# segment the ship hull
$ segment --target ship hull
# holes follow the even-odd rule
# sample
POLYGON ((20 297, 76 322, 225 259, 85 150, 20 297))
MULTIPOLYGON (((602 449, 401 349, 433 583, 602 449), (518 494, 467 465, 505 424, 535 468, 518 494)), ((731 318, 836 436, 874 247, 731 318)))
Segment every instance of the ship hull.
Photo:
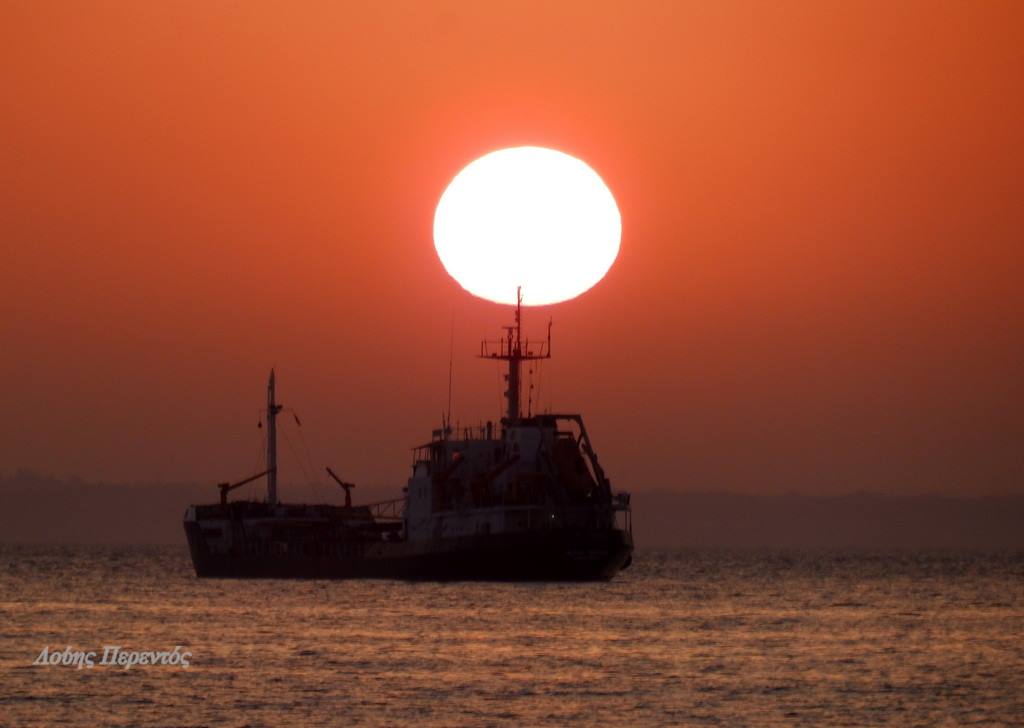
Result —
POLYGON ((287 553, 214 553, 207 547, 197 523, 186 523, 185 528, 197 577, 213 578, 284 578, 329 579, 369 578, 442 581, 455 580, 495 581, 586 581, 607 580, 631 563, 633 547, 629 535, 620 530, 555 530, 544 532, 493 534, 419 542, 386 542, 361 545, 355 543, 350 555, 287 553))

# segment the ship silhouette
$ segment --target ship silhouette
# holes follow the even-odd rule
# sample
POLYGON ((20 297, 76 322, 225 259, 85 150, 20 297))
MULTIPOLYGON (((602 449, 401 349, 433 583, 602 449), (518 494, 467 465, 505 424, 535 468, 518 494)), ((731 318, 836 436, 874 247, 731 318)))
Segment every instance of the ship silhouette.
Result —
POLYGON ((534 348, 521 338, 522 296, 518 294, 513 325, 505 327, 502 340, 481 342, 480 358, 507 362, 506 412, 500 422, 454 432, 448 421, 432 432, 431 440, 413 449, 412 473, 399 499, 353 506, 350 483, 343 482, 329 467, 326 472, 345 490, 346 505, 290 504, 279 501, 277 491, 276 420, 282 406, 277 402, 273 369, 267 385, 267 470, 235 483, 219 483, 220 502, 187 507, 183 524, 198 577, 275 578, 394 578, 416 580, 608 580, 632 562, 633 541, 629 493, 613 491, 579 414, 525 414, 521 410, 521 363, 551 357, 550 323, 547 338, 534 348), (268 485, 264 501, 228 500, 230 491, 265 476, 268 485))

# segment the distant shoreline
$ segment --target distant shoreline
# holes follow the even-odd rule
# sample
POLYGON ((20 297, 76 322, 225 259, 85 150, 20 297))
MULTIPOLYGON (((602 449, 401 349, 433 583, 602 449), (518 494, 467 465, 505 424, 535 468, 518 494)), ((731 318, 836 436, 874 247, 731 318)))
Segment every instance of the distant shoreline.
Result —
MULTIPOLYGON (((639 548, 759 548, 798 549, 811 548, 1024 550, 1024 495, 965 497, 858 493, 844 496, 758 495, 655 491, 633 491, 634 533, 639 548)), ((108 484, 50 477, 22 471, 12 476, 0 476, 0 542, 34 544, 184 545, 181 518, 187 504, 214 501, 217 494, 212 484, 108 484)), ((294 500, 344 502, 341 490, 296 488, 294 500)), ((361 488, 357 503, 395 496, 398 488, 361 488)), ((250 497, 247 488, 238 497, 250 497)))

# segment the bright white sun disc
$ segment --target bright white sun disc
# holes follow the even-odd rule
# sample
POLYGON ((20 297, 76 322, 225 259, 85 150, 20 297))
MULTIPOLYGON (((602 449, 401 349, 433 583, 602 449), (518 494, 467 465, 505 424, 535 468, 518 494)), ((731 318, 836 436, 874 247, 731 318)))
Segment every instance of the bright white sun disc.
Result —
POLYGON ((594 170, 580 160, 556 150, 537 147, 515 147, 492 152, 472 162, 455 176, 441 197, 434 218, 434 243, 441 261, 447 271, 467 292, 498 303, 515 303, 517 286, 522 286, 524 305, 545 305, 564 301, 582 294, 602 279, 617 257, 621 235, 621 216, 610 190, 594 170))

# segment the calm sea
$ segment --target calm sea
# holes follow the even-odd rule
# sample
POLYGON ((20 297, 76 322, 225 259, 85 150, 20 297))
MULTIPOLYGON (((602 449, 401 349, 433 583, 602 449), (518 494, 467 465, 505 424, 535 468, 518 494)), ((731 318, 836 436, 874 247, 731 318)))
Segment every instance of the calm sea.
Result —
POLYGON ((380 581, 306 582, 196 580, 184 548, 64 547, 0 546, 0 725, 209 725, 623 725, 1024 725, 1024 554, 701 552, 639 552, 633 567, 608 584, 422 584, 380 581), (124 667, 100 664, 105 645, 129 652, 180 650, 191 652, 189 668, 167 665, 124 667), (94 668, 32 665, 43 649, 96 651, 94 668))

